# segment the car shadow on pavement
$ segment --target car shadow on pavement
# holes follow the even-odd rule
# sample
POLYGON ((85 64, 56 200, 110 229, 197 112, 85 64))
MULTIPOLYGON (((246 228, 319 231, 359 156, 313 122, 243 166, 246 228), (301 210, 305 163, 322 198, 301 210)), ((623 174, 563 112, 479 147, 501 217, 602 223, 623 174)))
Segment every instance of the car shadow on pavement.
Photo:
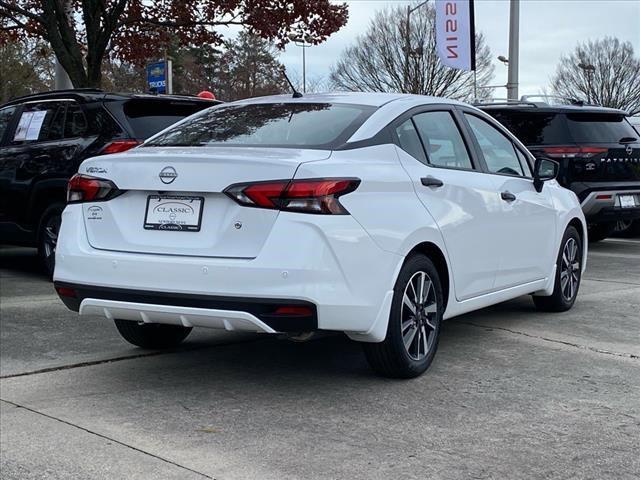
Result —
POLYGON ((10 276, 14 274, 33 276, 44 280, 48 279, 35 248, 12 247, 8 246, 0 245, 0 269, 2 269, 2 276, 10 276))

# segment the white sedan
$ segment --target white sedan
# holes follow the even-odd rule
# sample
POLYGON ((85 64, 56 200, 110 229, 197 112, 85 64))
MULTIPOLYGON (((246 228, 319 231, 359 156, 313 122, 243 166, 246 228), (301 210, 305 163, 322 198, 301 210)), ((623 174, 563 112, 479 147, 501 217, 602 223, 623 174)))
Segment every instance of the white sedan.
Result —
POLYGON ((71 180, 56 255, 55 288, 67 306, 83 315, 98 315, 114 322, 125 340, 144 348, 169 348, 184 340, 194 326, 278 334, 305 339, 314 331, 338 331, 361 343, 373 369, 386 376, 415 377, 427 369, 436 353, 442 320, 530 293, 540 309, 563 312, 574 305, 586 262, 586 226, 577 197, 556 183, 557 163, 532 157, 523 145, 491 117, 466 104, 440 98, 395 94, 342 93, 258 98, 213 107, 172 126, 130 152, 86 160, 71 180))

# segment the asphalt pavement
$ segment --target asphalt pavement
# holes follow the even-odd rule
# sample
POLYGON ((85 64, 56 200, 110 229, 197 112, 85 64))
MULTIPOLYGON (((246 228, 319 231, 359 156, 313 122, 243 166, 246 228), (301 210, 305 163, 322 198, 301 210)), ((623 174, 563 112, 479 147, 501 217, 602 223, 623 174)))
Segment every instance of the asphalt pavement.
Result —
POLYGON ((141 351, 122 341, 113 324, 101 319, 80 319, 61 304, 29 249, 0 248, 0 479, 386 479, 573 479, 640 479, 640 240, 615 239, 591 245, 589 263, 575 308, 563 314, 538 313, 528 296, 445 322, 438 353, 430 370, 418 379, 403 381, 378 378, 368 368, 359 345, 337 334, 302 344, 283 341, 271 337, 202 330, 193 332, 181 348, 163 353, 141 351))

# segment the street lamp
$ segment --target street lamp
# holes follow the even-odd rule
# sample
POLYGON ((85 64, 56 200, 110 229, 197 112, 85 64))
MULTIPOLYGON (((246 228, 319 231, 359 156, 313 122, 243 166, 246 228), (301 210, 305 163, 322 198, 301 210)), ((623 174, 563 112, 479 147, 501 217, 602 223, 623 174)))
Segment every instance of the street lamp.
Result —
POLYGON ((507 58, 502 55, 501 55, 496 58, 506 66, 508 66, 509 61, 508 58, 507 58))
POLYGON ((302 87, 303 93, 306 93, 306 48, 312 46, 315 38, 308 34, 297 32, 293 32, 288 35, 290 40, 294 42, 296 46, 302 47, 303 71, 303 85, 302 87))
POLYGON ((419 8, 425 5, 429 1, 426 0, 413 7, 407 6, 406 28, 405 35, 405 46, 404 51, 405 55, 404 64, 404 89, 407 90, 409 71, 409 61, 411 52, 410 39, 410 20, 411 14, 419 8))
POLYGON ((587 77, 587 102, 591 104, 591 93, 592 89, 591 84, 591 78, 597 68, 594 65, 582 62, 578 64, 578 67, 584 71, 587 77))

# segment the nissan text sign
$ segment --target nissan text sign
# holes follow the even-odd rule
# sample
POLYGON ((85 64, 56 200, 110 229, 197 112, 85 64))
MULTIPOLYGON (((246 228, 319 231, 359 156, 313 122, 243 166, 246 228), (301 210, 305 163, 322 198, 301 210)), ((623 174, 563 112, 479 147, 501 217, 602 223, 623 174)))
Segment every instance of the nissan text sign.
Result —
POLYGON ((436 0, 436 39, 438 56, 443 64, 452 68, 463 70, 475 70, 475 37, 473 0, 436 0))

